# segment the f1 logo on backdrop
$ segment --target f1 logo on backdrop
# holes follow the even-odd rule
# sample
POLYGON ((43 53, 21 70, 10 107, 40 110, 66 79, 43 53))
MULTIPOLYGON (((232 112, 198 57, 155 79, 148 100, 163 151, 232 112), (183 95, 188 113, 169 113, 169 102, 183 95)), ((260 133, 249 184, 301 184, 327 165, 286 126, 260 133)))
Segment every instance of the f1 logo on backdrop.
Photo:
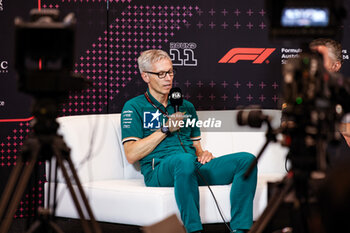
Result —
POLYGON ((262 64, 275 50, 275 48, 233 48, 220 59, 218 63, 236 63, 241 60, 247 60, 254 61, 251 63, 256 64, 262 64))

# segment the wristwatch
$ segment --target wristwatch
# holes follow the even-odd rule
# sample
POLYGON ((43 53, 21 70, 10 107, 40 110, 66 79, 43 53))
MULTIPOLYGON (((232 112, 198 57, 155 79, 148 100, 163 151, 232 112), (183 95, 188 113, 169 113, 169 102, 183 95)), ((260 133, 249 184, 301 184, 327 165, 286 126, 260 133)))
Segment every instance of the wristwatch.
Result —
POLYGON ((168 126, 162 126, 160 129, 162 133, 166 134, 168 137, 171 133, 168 126))

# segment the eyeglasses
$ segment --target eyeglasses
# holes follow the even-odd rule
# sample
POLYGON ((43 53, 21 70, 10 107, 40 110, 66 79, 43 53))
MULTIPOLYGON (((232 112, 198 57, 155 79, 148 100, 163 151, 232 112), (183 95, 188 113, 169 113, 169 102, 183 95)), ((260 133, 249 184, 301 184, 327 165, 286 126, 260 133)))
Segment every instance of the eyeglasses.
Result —
POLYGON ((170 77, 173 77, 176 73, 176 71, 174 70, 170 70, 168 71, 153 72, 147 71, 145 71, 143 72, 148 73, 152 74, 157 75, 159 79, 161 79, 165 78, 168 73, 170 77))

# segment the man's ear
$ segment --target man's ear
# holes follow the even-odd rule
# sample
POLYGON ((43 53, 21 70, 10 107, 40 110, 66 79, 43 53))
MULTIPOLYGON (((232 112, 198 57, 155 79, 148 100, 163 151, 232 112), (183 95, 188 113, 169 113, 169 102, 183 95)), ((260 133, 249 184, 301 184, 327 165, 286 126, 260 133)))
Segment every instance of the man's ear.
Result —
POLYGON ((143 72, 142 71, 141 76, 144 81, 144 82, 149 83, 150 79, 149 81, 149 77, 147 73, 143 72))
POLYGON ((339 61, 337 61, 333 64, 332 69, 334 72, 338 72, 340 70, 341 66, 341 62, 339 61))

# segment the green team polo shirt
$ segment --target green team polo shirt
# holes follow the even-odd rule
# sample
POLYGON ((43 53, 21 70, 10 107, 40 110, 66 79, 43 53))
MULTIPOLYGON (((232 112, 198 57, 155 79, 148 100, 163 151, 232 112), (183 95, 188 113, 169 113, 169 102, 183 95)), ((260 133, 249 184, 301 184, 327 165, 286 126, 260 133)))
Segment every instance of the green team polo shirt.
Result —
MULTIPOLYGON (((154 105, 160 109, 155 108, 147 99, 144 94, 133 98, 126 102, 122 110, 121 117, 122 142, 124 143, 128 141, 136 141, 150 135, 161 127, 168 119, 159 109, 166 113, 167 112, 169 116, 174 113, 174 109, 169 100, 166 108, 153 97, 147 89, 147 92, 154 105)), ((174 132, 168 136, 148 155, 140 160, 142 173, 144 172, 142 168, 145 164, 154 163, 154 160, 158 161, 163 157, 167 156, 174 153, 185 152, 195 154, 195 149, 193 146, 193 141, 200 140, 200 129, 193 123, 198 121, 198 117, 196 111, 192 103, 186 100, 184 100, 182 105, 178 108, 180 112, 185 112, 185 116, 184 125, 178 132, 174 132), (181 145, 182 141, 183 147, 181 145)))

